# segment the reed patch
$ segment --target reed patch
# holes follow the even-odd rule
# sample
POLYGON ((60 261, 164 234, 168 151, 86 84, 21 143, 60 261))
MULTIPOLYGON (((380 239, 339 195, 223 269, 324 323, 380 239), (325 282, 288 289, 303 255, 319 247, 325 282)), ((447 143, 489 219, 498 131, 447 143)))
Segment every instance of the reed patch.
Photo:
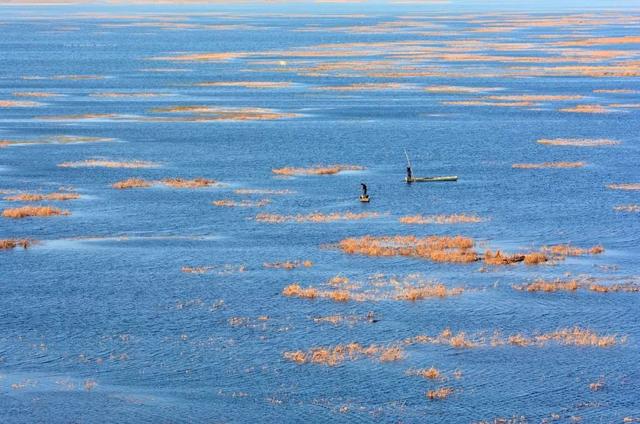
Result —
POLYGON ((296 215, 283 215, 267 213, 261 213, 255 216, 255 220, 258 222, 273 224, 292 223, 323 223, 343 221, 356 221, 366 219, 373 219, 382 217, 385 214, 374 212, 362 212, 358 213, 350 212, 335 212, 327 214, 317 212, 304 215, 300 214, 296 215))
POLYGON ((6 218, 16 219, 20 219, 30 217, 39 217, 62 216, 71 214, 69 211, 60 209, 55 207, 47 206, 24 206, 17 208, 8 208, 3 210, 2 216, 6 218))
POLYGON ((585 166, 587 164, 581 161, 579 162, 554 162, 532 163, 517 163, 512 165, 512 168, 517 169, 544 169, 553 168, 557 169, 564 168, 580 168, 585 166))
POLYGON ((541 139, 537 140, 537 143, 545 145, 555 146, 576 147, 596 147, 617 145, 621 143, 615 140, 609 139, 581 139, 557 138, 555 139, 541 139))
POLYGON ((272 169, 272 172, 277 175, 288 176, 298 176, 321 175, 332 175, 347 171, 360 171, 365 169, 363 166, 343 164, 335 164, 333 165, 317 165, 307 168, 286 167, 282 168, 272 169))
POLYGON ((451 215, 435 215, 425 216, 421 215, 405 216, 399 218, 399 222, 405 224, 446 224, 469 223, 477 223, 482 222, 481 218, 475 215, 459 214, 453 214, 451 215))

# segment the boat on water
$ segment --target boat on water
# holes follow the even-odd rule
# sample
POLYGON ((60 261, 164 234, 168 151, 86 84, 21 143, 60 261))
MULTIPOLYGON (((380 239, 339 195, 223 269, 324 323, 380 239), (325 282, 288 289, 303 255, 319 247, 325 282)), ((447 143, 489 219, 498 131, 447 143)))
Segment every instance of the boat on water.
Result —
POLYGON ((410 160, 405 148, 404 151, 407 161, 407 174, 405 178, 405 182, 409 184, 416 182, 453 182, 457 181, 458 177, 456 176, 437 176, 421 177, 417 177, 413 176, 412 168, 410 160))
POLYGON ((362 183, 361 184, 361 185, 363 192, 359 197, 359 201, 363 203, 369 203, 370 199, 369 197, 367 188, 366 184, 362 183))

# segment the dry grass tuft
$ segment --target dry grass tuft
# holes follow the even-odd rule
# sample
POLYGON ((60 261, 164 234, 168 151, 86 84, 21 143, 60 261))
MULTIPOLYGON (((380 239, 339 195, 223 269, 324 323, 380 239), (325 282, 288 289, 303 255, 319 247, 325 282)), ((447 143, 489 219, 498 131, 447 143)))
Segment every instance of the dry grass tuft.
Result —
POLYGON ((177 178, 166 178, 159 181, 159 183, 172 188, 184 188, 189 189, 209 187, 217 183, 215 181, 210 179, 202 178, 196 178, 191 180, 187 179, 177 178))
POLYGON ((546 262, 550 259, 543 253, 539 252, 533 252, 524 255, 524 263, 527 265, 535 265, 546 262))
POLYGON ((445 399, 455 392, 454 391, 453 389, 449 387, 441 387, 439 388, 434 390, 430 390, 426 393, 426 397, 431 400, 441 400, 445 399))
POLYGON ((8 218, 19 219, 29 217, 45 217, 61 215, 70 215, 70 211, 62 210, 58 208, 47 206, 23 206, 25 207, 13 208, 8 208, 3 211, 2 216, 8 218))
POLYGON ((347 212, 342 213, 338 212, 327 214, 317 212, 304 215, 284 215, 264 213, 258 214, 255 219, 259 222, 274 224, 279 223, 287 223, 291 222, 298 223, 319 223, 343 221, 353 221, 367 219, 378 218, 382 216, 380 213, 372 212, 363 212, 359 213, 347 212))
POLYGON ((640 183, 623 183, 621 184, 609 184, 608 187, 609 189, 622 190, 640 190, 640 183))
POLYGON ((607 139, 576 139, 558 138, 556 139, 541 139, 537 140, 537 143, 546 145, 559 146, 582 147, 597 147, 604 146, 617 145, 621 143, 615 140, 607 139))
POLYGON ((22 194, 5 197, 4 200, 11 201, 27 202, 48 201, 61 201, 74 200, 80 198, 80 195, 75 193, 57 193, 44 194, 40 194, 22 193, 22 194))
POLYGON ((280 190, 268 189, 236 189, 233 193, 240 195, 283 195, 294 194, 295 192, 291 190, 285 189, 280 190))
POLYGON ((210 271, 213 268, 204 266, 198 267, 183 266, 180 270, 184 273, 203 274, 204 274, 210 271))
POLYGON ((146 188, 151 187, 152 183, 143 179, 137 178, 132 178, 125 180, 116 182, 111 186, 116 189, 121 189, 142 188, 146 188))
POLYGON ((611 113, 613 111, 601 105, 595 104, 588 105, 577 105, 573 107, 564 108, 558 109, 562 112, 578 113, 601 114, 611 113))
POLYGON ((579 161, 581 162, 555 162, 533 163, 521 163, 513 164, 511 168, 520 169, 534 169, 557 168, 577 168, 584 167, 587 163, 579 161))
POLYGON ((429 86, 424 89, 425 91, 433 93, 445 93, 454 94, 458 93, 463 94, 480 93, 488 91, 497 91, 502 89, 498 87, 479 87, 459 86, 455 86, 441 85, 439 86, 429 86))
POLYGON ((433 236, 420 238, 413 236, 363 236, 365 237, 343 239, 338 246, 344 253, 386 257, 395 256, 402 256, 415 257, 440 262, 467 263, 477 261, 478 257, 473 249, 474 243, 473 239, 461 236, 450 237, 446 236, 433 236))
POLYGON ((405 372, 406 375, 419 376, 424 378, 434 380, 443 378, 441 371, 433 367, 422 369, 410 369, 405 372))
POLYGON ((558 244, 560 245, 543 246, 542 251, 559 257, 574 256, 591 255, 602 254, 604 250, 603 246, 599 245, 588 248, 580 248, 566 244, 558 244))
POLYGON ((490 250, 486 250, 484 256, 484 262, 490 265, 507 265, 515 263, 522 262, 525 260, 525 255, 521 254, 516 254, 512 255, 504 254, 498 249, 495 253, 490 250))
POLYGON ((212 205, 220 207, 243 207, 241 208, 248 207, 263 207, 267 205, 271 202, 269 199, 263 199, 256 201, 247 201, 249 200, 238 201, 227 199, 220 200, 212 201, 212 205))
POLYGON ((443 284, 426 285, 428 286, 404 288, 397 291, 396 299, 401 300, 415 301, 427 298, 437 297, 441 298, 459 295, 464 292, 464 288, 457 288, 449 289, 443 284))
POLYGON ((308 168, 300 168, 288 167, 273 169, 272 172, 277 175, 291 176, 300 175, 333 175, 345 171, 364 170, 364 166, 355 165, 335 164, 333 165, 318 165, 308 168))
POLYGON ((425 216, 419 215, 399 217, 399 222, 406 224, 444 224, 467 223, 477 223, 482 221, 482 219, 474 215, 456 214, 451 215, 437 215, 425 216))
POLYGON ((264 268, 271 269, 279 269, 292 270, 297 268, 302 267, 308 268, 313 266, 313 262, 309 260, 298 260, 294 261, 275 262, 271 263, 265 262, 263 265, 264 268))
POLYGON ((76 168, 87 167, 122 168, 132 169, 135 168, 154 168, 160 166, 157 164, 152 162, 142 161, 126 161, 128 162, 94 159, 74 162, 64 162, 57 165, 60 167, 76 168))
POLYGON ((604 285, 593 283, 588 286, 588 289, 591 291, 600 293, 619 292, 640 292, 640 286, 633 284, 622 284, 604 285))
POLYGON ((536 292, 540 291, 545 292, 568 291, 575 291, 579 288, 579 284, 577 280, 573 280, 565 281, 559 279, 554 281, 537 280, 531 283, 523 285, 514 285, 512 286, 514 289, 531 292, 536 292))
POLYGON ((29 248, 34 242, 30 240, 26 239, 0 239, 0 250, 6 250, 13 249, 17 247, 21 247, 25 249, 29 248))
POLYGON ((400 346, 385 346, 373 345, 366 346, 353 342, 348 344, 325 347, 315 347, 306 352, 302 351, 291 351, 283 353, 283 357, 288 360, 300 364, 319 364, 329 366, 336 366, 347 360, 352 361, 364 358, 377 359, 382 362, 398 361, 404 358, 404 352, 400 346))

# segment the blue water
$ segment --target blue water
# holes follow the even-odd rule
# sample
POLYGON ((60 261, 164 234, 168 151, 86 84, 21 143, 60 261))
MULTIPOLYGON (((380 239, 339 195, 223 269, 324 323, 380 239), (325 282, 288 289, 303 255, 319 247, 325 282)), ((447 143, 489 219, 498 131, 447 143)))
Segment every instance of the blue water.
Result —
MULTIPOLYGON (((0 217, 0 238, 32 238, 40 242, 27 250, 0 251, 0 422, 406 422, 465 423, 523 416, 533 423, 559 415, 557 422, 622 422, 624 417, 640 417, 638 293, 526 293, 510 288, 537 278, 593 277, 607 283, 639 279, 640 214, 617 212, 613 206, 640 203, 638 191, 608 190, 608 183, 640 183, 640 116, 637 108, 618 108, 607 114, 565 113, 558 109, 579 104, 638 104, 640 100, 638 77, 496 75, 516 66, 555 66, 547 63, 464 62, 421 57, 393 59, 394 47, 385 47, 375 56, 298 57, 291 50, 319 51, 324 44, 414 41, 442 47, 452 40, 481 40, 487 43, 544 43, 574 32, 591 37, 635 36, 640 14, 625 12, 613 16, 631 22, 525 28, 503 33, 474 33, 474 18, 509 25, 514 15, 482 15, 470 6, 375 8, 368 11, 353 5, 318 5, 310 15, 297 8, 166 7, 143 16, 139 8, 39 7, 0 7, 0 100, 40 102, 40 106, 0 107, 0 140, 41 142, 0 148, 0 191, 51 192, 71 186, 82 196, 78 201, 45 202, 71 211, 69 216, 15 220, 0 217), (467 235, 488 248, 519 252, 565 242, 582 247, 604 245, 603 255, 571 258, 553 265, 492 267, 481 273, 482 264, 444 264, 415 259, 350 256, 330 246, 344 238, 366 235, 467 235), (626 342, 606 349, 549 344, 544 347, 487 346, 468 350, 438 345, 406 345, 404 360, 384 363, 366 358, 332 367, 286 361, 282 352, 351 342, 387 344, 420 334, 437 334, 446 327, 468 333, 536 334, 575 325, 628 338, 626 342), (357 302, 287 298, 280 291, 293 282, 316 287, 337 273, 362 282, 375 273, 400 276, 417 273, 451 287, 466 287, 464 294, 442 300, 357 302), (301 116, 278 120, 184 122, 149 119, 184 116, 152 112, 153 108, 180 106, 267 108, 301 116), (434 76, 372 78, 361 71, 305 72, 299 69, 338 61, 392 60, 391 71, 407 66, 443 71, 434 76), (260 212, 288 215, 345 212, 381 212, 381 218, 348 222, 266 224, 253 219, 260 212), (530 107, 456 106, 441 102, 478 99, 484 95, 583 95, 581 100, 540 102, 530 107), (116 190, 109 185, 132 176, 152 180, 171 177, 216 179, 221 184, 195 191, 163 188, 116 190), (335 29, 396 21, 414 10, 425 25, 436 22, 443 34, 427 35, 401 29, 387 33, 353 33, 335 29), (328 176, 275 177, 272 168, 334 163, 358 164, 367 169, 328 176), (93 158, 152 161, 161 165, 153 169, 65 168, 57 164, 93 158), (405 225, 397 221, 402 215, 478 214, 481 224, 405 225), (457 183, 404 185, 404 148, 408 148, 418 175, 459 175, 457 183), (619 145, 591 148, 543 146, 535 141, 542 138, 610 138, 619 145), (151 60, 156 57, 209 52, 242 52, 248 55, 226 61, 203 62, 151 60), (326 91, 317 87, 386 82, 411 84, 411 88, 374 91, 326 91), (193 85, 209 81, 264 81, 293 83, 285 88, 201 87, 193 85), (428 93, 422 88, 433 85, 500 87, 500 91, 476 94, 428 93), (336 325, 315 323, 312 318, 336 314, 363 317, 372 311, 378 321, 336 325), (588 165, 575 169, 512 169, 513 163, 583 161, 588 165), (265 208, 223 208, 210 205, 216 199, 266 199, 272 200, 265 208), (445 384, 405 375, 407 369, 435 366, 450 378, 445 384), (51 144, 42 141, 60 135, 114 138, 106 143, 51 144), (288 271, 263 268, 264 261, 312 260, 315 266, 288 271), (424 392, 445 385, 456 389, 446 400, 428 401, 424 392), (91 96, 103 92, 146 92, 164 95, 138 98, 91 96), (287 195, 238 195, 236 189, 291 190, 287 195), (126 23, 166 23, 168 18, 193 27, 117 26, 126 23), (356 202, 362 180, 370 187, 371 204, 356 202), (117 115, 103 119, 43 118, 97 113, 117 115), (52 92, 61 96, 41 98, 15 97, 15 92, 52 92), (207 274, 183 273, 183 266, 212 266, 207 274), (203 25, 247 24, 244 29, 214 29, 203 25), (636 93, 593 93, 594 89, 630 89, 636 93), (605 389, 591 392, 588 384, 603 378, 605 389), (95 75, 101 79, 73 79, 68 75, 95 75)), ((576 48, 625 50, 627 56, 594 64, 639 60, 638 44, 576 48)), ((482 54, 545 56, 541 48, 514 52, 483 49, 482 54)), ((564 13, 534 15, 539 19, 562 18, 564 13)), ((1 209, 24 205, 2 200, 1 209)))

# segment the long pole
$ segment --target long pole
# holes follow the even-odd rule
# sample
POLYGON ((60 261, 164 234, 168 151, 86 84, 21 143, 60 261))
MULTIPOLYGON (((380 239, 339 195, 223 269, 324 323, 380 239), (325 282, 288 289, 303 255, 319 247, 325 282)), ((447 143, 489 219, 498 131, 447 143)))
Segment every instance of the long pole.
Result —
POLYGON ((406 150, 406 148, 403 149, 408 163, 408 167, 411 168, 411 165, 410 160, 408 154, 406 150))

